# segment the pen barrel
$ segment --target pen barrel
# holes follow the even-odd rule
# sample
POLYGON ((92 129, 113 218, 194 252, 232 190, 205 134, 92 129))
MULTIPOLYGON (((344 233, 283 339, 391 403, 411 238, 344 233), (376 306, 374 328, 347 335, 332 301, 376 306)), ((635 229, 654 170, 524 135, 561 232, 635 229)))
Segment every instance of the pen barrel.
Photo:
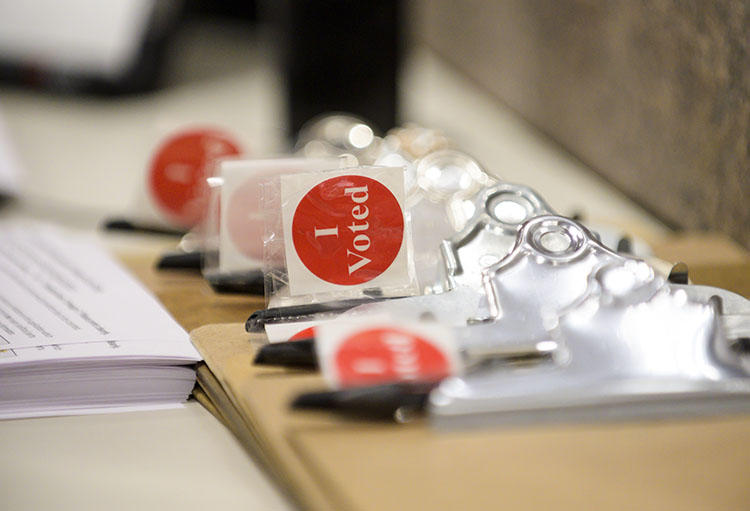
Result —
POLYGON ((403 382, 371 386, 357 387, 335 391, 305 393, 297 397, 292 404, 293 408, 337 411, 351 416, 379 420, 395 420, 399 422, 406 422, 425 409, 429 393, 437 384, 437 382, 403 382))
POLYGON ((291 322, 308 320, 327 315, 341 313, 360 305, 393 298, 358 298, 356 299, 344 300, 333 302, 318 303, 280 307, 259 310, 252 313, 246 322, 246 331, 251 332, 262 332, 266 324, 270 324, 291 322))

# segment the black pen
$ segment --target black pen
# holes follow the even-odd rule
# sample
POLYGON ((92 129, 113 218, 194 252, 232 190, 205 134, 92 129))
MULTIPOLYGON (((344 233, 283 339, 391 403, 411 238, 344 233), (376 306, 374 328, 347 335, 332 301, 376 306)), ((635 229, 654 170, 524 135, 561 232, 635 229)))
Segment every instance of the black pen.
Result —
POLYGON ((264 274, 261 269, 238 272, 209 274, 205 277, 215 292, 223 294, 264 295, 264 274))
POLYGON ((198 250, 189 252, 179 250, 163 253, 156 266, 159 270, 171 269, 190 270, 201 270, 204 257, 204 253, 198 250))
POLYGON ((253 364, 264 365, 270 365, 299 368, 314 369, 318 369, 318 361, 315 347, 314 338, 304 338, 298 340, 268 344, 261 347, 256 354, 253 364))
POLYGON ((137 224, 126 219, 118 218, 111 219, 107 219, 102 225, 103 230, 110 230, 134 232, 150 234, 180 236, 186 235, 186 231, 151 225, 137 224))
MULTIPOLYGON (((226 294, 264 295, 264 275, 262 269, 252 270, 224 273, 215 272, 204 276, 216 293, 226 294)), ((155 266, 160 270, 180 270, 201 271, 207 253, 199 250, 188 252, 176 250, 163 254, 155 266)))
POLYGON ((332 313, 340 313, 363 304, 392 299, 401 298, 403 297, 379 297, 377 298, 363 298, 343 300, 332 302, 319 303, 300 305, 280 307, 258 310, 251 315, 246 322, 246 331, 251 332, 262 332, 266 324, 280 323, 309 320, 318 315, 332 313))
MULTIPOLYGON (((485 366, 501 364, 508 366, 535 363, 543 359, 550 359, 556 346, 555 342, 544 349, 540 349, 537 344, 522 345, 506 346, 502 344, 487 346, 476 346, 469 344, 462 346, 459 351, 465 367, 473 369, 477 369, 485 366)), ((319 367, 314 337, 267 344, 259 349, 254 360, 254 364, 300 368, 315 369, 319 367)))
MULTIPOLYGON (((351 388, 342 390, 305 393, 297 397, 292 403, 292 409, 303 409, 326 410, 362 418, 386 420, 394 420, 401 423, 410 421, 425 409, 430 391, 438 385, 440 380, 435 381, 399 382, 351 388)), ((552 358, 554 350, 517 347, 513 348, 499 346, 487 349, 470 350, 462 352, 467 370, 491 370, 493 364, 501 364, 506 367, 533 364, 552 358)), ((307 338, 308 344, 300 346, 299 352, 295 355, 303 362, 311 361, 309 351, 314 351, 312 340, 307 338)), ((290 345, 302 341, 291 341, 286 344, 290 345)))
POLYGON ((291 405, 293 409, 322 410, 335 411, 350 416, 375 420, 394 420, 400 423, 408 422, 425 410, 430 391, 438 385, 439 381, 431 382, 402 382, 350 388, 341 390, 304 393, 294 399, 291 405))

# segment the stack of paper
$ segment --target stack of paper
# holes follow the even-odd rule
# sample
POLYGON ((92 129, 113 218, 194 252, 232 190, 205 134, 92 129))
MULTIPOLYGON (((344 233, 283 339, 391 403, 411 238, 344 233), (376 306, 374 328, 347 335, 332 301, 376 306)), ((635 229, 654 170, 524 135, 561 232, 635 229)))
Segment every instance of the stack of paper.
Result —
POLYGON ((185 332, 152 296, 93 242, 75 238, 50 226, 6 224, 0 224, 0 418, 23 417, 151 408, 177 405, 189 396, 195 381, 194 363, 201 359, 185 332))

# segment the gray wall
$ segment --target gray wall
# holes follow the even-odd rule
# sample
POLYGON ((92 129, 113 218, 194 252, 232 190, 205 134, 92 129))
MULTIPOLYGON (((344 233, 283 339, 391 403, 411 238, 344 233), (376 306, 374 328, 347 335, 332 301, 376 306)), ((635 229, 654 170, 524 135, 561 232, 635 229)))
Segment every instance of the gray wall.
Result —
POLYGON ((617 2, 601 0, 416 0, 412 5, 415 35, 531 122, 655 214, 675 227, 720 229, 750 247, 750 4, 742 0, 622 0, 617 2))

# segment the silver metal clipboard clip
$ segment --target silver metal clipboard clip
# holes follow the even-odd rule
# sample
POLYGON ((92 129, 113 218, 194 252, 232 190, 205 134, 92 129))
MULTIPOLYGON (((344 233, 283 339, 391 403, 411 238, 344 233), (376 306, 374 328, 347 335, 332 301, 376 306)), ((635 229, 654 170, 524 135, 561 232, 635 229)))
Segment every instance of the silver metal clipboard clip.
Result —
POLYGON ((526 222, 510 255, 484 273, 490 299, 491 321, 467 329, 465 343, 485 344, 509 341, 554 350, 554 354, 534 364, 520 367, 501 365, 444 380, 430 395, 428 408, 435 425, 446 427, 518 423, 543 420, 583 420, 750 411, 750 369, 747 350, 750 333, 750 301, 724 290, 702 286, 670 285, 645 262, 615 254, 599 244, 588 231, 569 219, 547 216, 526 222))
POLYGON ((479 193, 474 201, 474 214, 463 230, 450 239, 443 241, 441 248, 443 271, 432 288, 433 293, 363 305, 346 313, 347 316, 370 314, 393 314, 401 318, 422 319, 431 316, 454 326, 463 326, 479 317, 487 317, 487 301, 482 273, 487 268, 505 257, 516 244, 519 231, 526 221, 541 214, 547 214, 552 211, 549 205, 533 190, 525 186, 502 182, 485 189, 479 193))

